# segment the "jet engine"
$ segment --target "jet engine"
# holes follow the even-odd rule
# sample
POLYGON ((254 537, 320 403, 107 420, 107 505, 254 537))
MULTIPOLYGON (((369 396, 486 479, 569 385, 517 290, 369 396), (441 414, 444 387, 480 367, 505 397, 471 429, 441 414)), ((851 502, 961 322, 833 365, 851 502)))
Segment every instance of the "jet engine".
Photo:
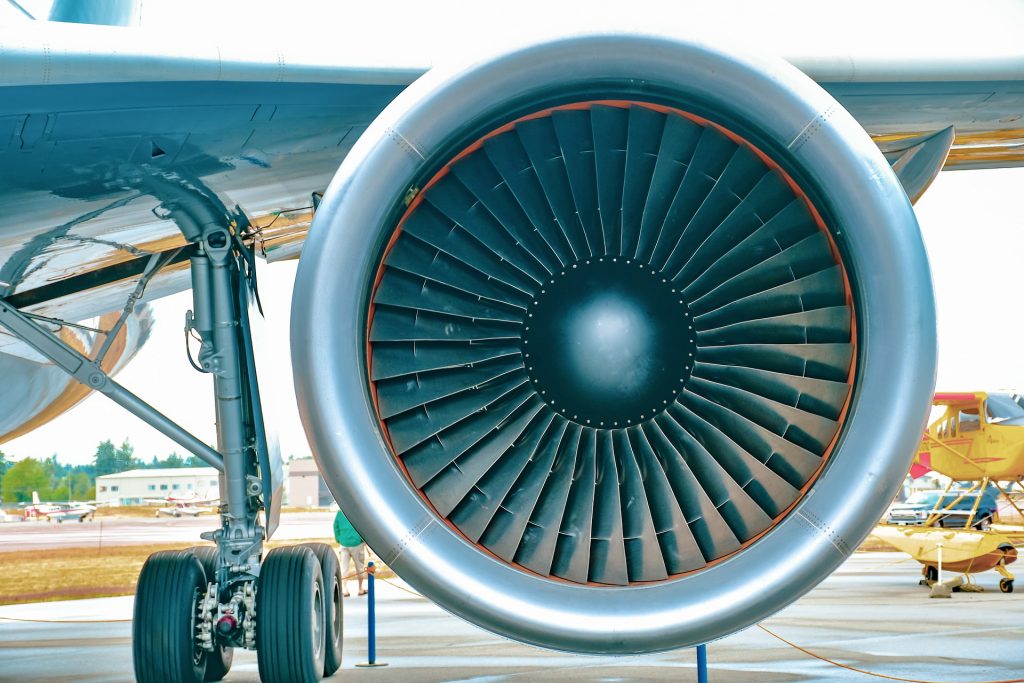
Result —
POLYGON ((789 604, 829 575, 873 528, 907 472, 933 391, 936 356, 934 305, 926 256, 911 204, 883 156, 855 120, 812 80, 785 62, 746 56, 695 41, 632 35, 597 35, 537 44, 459 69, 433 70, 403 93, 362 136, 323 197, 302 255, 293 307, 293 354, 300 413, 323 474, 345 512, 383 562, 442 607, 495 633, 548 648, 589 653, 638 653, 695 645, 747 627, 789 604))

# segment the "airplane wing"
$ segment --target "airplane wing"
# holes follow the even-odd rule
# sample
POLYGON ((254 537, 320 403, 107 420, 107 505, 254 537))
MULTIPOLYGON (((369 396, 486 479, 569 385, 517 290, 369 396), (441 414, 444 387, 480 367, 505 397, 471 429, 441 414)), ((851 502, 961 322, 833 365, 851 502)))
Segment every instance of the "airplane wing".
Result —
POLYGON ((976 404, 986 399, 988 393, 982 392, 942 392, 934 394, 933 405, 938 406, 943 406, 967 404, 976 404))
MULTIPOLYGON (((165 255, 169 262, 147 286, 147 300, 188 288, 187 251, 178 223, 187 215, 209 215, 234 221, 269 261, 297 257, 313 213, 314 202, 362 131, 391 100, 429 67, 429 54, 354 53, 341 48, 329 55, 296 42, 260 52, 251 45, 183 43, 177 37, 135 29, 39 23, 1 31, 0 196, 6 209, 0 219, 0 294, 21 310, 74 322, 120 309, 153 254, 165 255)), ((940 169, 1006 167, 1024 164, 1024 131, 1018 123, 1024 108, 1020 54, 984 54, 968 63, 934 50, 932 56, 877 58, 825 54, 793 55, 790 61, 820 82, 860 121, 893 163, 901 163, 917 196, 940 169)))
MULTIPOLYGON (((184 47, 178 37, 144 30, 51 23, 30 23, 1 31, 0 196, 6 209, 0 219, 0 295, 25 312, 74 323, 101 316, 97 328, 108 329, 155 254, 167 261, 145 289, 146 300, 188 288, 188 256, 179 224, 186 216, 208 214, 235 222, 268 261, 298 257, 316 200, 361 132, 387 104, 431 65, 429 50, 339 49, 326 56, 323 50, 298 43, 261 51, 255 47, 196 42, 184 47)), ((899 171, 910 196, 917 198, 939 170, 1024 165, 1024 93, 1021 55, 993 49, 965 61, 955 53, 903 55, 796 53, 789 60, 823 85, 860 122, 899 171)), ((25 390, 8 392, 0 411, 0 444, 32 429, 76 405, 88 392, 11 337, 0 331, 0 367, 25 390)), ((111 369, 131 357, 148 333, 150 321, 137 313, 108 364, 111 369)), ((93 351, 105 340, 102 334, 65 326, 62 333, 93 351)))

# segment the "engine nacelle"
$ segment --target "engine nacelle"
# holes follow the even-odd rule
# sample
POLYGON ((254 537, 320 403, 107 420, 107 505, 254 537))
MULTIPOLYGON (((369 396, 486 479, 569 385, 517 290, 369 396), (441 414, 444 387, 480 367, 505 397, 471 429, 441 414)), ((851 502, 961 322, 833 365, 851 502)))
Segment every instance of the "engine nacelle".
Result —
POLYGON ((829 575, 869 533, 905 477, 932 396, 936 359, 934 305, 926 256, 911 205, 881 153, 851 116, 810 79, 786 63, 738 56, 703 44, 650 36, 600 35, 546 42, 457 71, 431 71, 393 102, 351 151, 323 199, 304 249, 293 303, 293 355, 300 411, 321 470, 349 518, 386 564, 442 607, 491 631, 546 648, 592 653, 635 653, 695 645, 744 628, 784 607, 829 575))

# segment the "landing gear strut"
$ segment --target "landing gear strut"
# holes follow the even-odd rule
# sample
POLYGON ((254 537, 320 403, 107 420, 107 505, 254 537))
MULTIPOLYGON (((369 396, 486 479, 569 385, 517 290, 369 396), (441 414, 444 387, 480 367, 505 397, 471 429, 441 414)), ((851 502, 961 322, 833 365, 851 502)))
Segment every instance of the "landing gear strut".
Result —
MULTIPOLYGON (((264 557, 264 542, 277 527, 283 473, 279 454, 265 431, 256 372, 249 311, 256 299, 254 258, 236 227, 245 217, 228 215, 224 207, 195 200, 182 201, 179 193, 167 188, 166 208, 189 242, 194 309, 186 316, 186 334, 201 344, 193 367, 213 376, 217 431, 216 451, 114 381, 103 369, 99 359, 88 359, 0 297, 0 324, 80 382, 115 401, 220 471, 220 527, 201 536, 214 545, 151 555, 144 566, 138 583, 133 624, 133 653, 136 678, 139 683, 206 682, 222 679, 231 667, 233 648, 257 649, 261 678, 276 683, 310 683, 335 672, 341 663, 340 570, 330 547, 317 545, 278 548, 264 557)), ((172 259, 160 254, 153 256, 110 336, 115 334, 142 295, 148 280, 172 259)))
POLYGON ((1013 546, 1006 545, 1000 546, 999 550, 1003 552, 1004 556, 994 568, 1002 577, 999 582, 1000 591, 1004 593, 1012 593, 1014 590, 1014 575, 1008 569, 1005 562, 1005 554, 1013 549, 1013 546))

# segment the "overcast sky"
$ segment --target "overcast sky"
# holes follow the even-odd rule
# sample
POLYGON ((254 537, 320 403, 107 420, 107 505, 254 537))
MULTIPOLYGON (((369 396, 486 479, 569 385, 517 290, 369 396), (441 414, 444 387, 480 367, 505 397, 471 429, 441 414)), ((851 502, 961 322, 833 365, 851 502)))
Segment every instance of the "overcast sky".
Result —
MULTIPOLYGON (((1024 335, 1020 283, 1024 253, 1024 169, 943 172, 916 207, 931 262, 939 316, 939 388, 945 390, 1024 389, 1024 363, 1020 358, 1024 335)), ((189 292, 155 302, 156 324, 151 340, 117 379, 209 443, 215 439, 211 384, 209 378, 194 371, 185 360, 182 330, 185 311, 192 305, 189 292)), ((56 452, 63 462, 88 463, 101 439, 130 439, 140 457, 164 456, 180 448, 102 396, 93 396, 66 414, 34 432, 0 447, 9 455, 44 457, 56 452)), ((267 317, 266 340, 272 375, 261 379, 278 385, 273 395, 277 401, 267 412, 273 427, 279 431, 284 457, 310 455, 294 401, 288 335, 290 301, 296 263, 261 264, 260 289, 267 317)))

